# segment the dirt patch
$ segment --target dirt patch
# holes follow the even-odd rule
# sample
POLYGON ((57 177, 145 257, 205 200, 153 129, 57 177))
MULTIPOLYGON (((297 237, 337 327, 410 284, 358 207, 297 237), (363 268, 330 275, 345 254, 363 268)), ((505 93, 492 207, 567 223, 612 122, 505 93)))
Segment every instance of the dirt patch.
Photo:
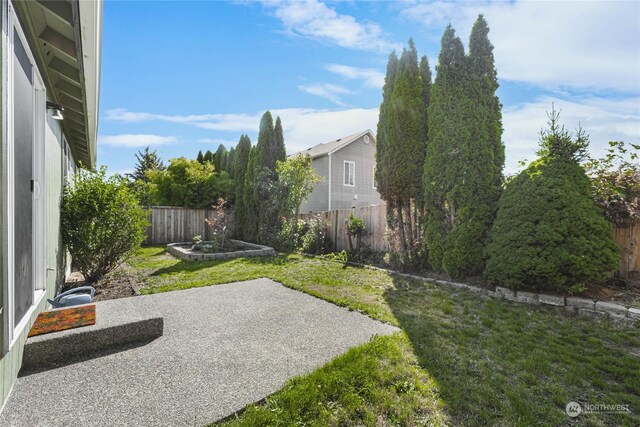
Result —
MULTIPOLYGON (((101 301, 113 299, 124 298, 134 296, 139 294, 139 289, 143 286, 129 268, 125 266, 121 266, 101 279, 98 283, 88 284, 96 289, 95 301, 101 301)), ((64 291, 81 286, 88 285, 80 272, 73 272, 69 277, 63 288, 64 291)))
POLYGON ((590 285, 587 289, 581 296, 600 301, 606 301, 613 302, 628 306, 636 307, 640 307, 640 280, 630 280, 626 282, 621 281, 617 282, 613 282, 603 285, 590 285))

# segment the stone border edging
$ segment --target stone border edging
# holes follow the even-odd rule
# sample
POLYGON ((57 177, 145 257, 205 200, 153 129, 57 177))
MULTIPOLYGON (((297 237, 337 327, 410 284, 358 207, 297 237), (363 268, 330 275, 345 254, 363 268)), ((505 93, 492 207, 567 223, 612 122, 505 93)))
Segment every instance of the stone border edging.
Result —
POLYGON ((633 327, 640 319, 640 308, 628 307, 619 304, 576 297, 568 297, 539 293, 512 290, 507 288, 496 286, 494 291, 468 284, 403 273, 390 269, 352 262, 346 262, 346 264, 385 272, 401 277, 424 282, 428 282, 460 289, 465 289, 474 293, 478 293, 492 297, 530 305, 543 305, 553 307, 563 307, 567 313, 596 318, 608 318, 614 321, 633 327))
POLYGON ((180 247, 186 245, 191 245, 191 242, 180 242, 167 244, 166 248, 169 253, 180 259, 190 261, 206 260, 225 259, 230 259, 244 257, 274 256, 276 253, 274 249, 270 247, 249 243, 242 241, 230 239, 231 242, 238 243, 250 248, 251 249, 231 252, 217 253, 204 253, 192 252, 191 250, 180 247))

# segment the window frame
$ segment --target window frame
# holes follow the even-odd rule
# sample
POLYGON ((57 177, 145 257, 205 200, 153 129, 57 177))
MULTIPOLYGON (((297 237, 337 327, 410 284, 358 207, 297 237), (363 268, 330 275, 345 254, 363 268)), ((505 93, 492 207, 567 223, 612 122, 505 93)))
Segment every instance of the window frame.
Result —
POLYGON ((1 188, 4 217, 2 222, 3 238, 2 242, 3 288, 2 320, 3 324, 2 354, 7 354, 17 342, 29 323, 35 310, 42 301, 46 293, 46 226, 45 143, 45 130, 47 118, 46 101, 46 88, 25 33, 10 0, 6 5, 6 19, 7 31, 2 34, 3 69, 2 80, 5 89, 2 101, 3 105, 2 164, 2 183, 1 188), (33 80, 33 136, 34 140, 33 153, 33 217, 32 256, 33 280, 32 289, 33 295, 32 304, 17 324, 14 318, 15 308, 14 298, 15 294, 15 211, 9 208, 14 206, 14 189, 15 175, 14 154, 15 150, 14 131, 14 88, 15 38, 17 34, 32 66, 33 80))
POLYGON ((343 186, 350 187, 355 187, 355 161, 344 160, 343 163, 343 186), (353 183, 347 183, 347 165, 349 165, 349 178, 354 178, 348 180, 353 183))

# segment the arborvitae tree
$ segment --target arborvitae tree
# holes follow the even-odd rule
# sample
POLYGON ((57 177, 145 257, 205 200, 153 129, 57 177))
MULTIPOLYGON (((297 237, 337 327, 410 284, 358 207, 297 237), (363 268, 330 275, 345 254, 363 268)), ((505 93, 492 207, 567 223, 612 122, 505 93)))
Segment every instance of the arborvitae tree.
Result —
POLYGON ((424 136, 425 140, 428 140, 428 107, 430 103, 431 94, 432 78, 432 73, 426 56, 422 56, 420 63, 420 74, 422 79, 423 91, 422 93, 423 103, 425 105, 423 122, 424 128, 424 136))
POLYGON ((568 131, 557 125, 558 114, 554 110, 549 117, 550 130, 541 132, 541 158, 533 163, 509 183, 499 203, 498 213, 491 232, 491 241, 487 248, 488 260, 484 275, 490 283, 516 289, 570 293, 582 291, 587 283, 604 280, 611 271, 615 270, 619 262, 618 249, 613 239, 612 226, 605 219, 593 200, 590 181, 578 160, 582 151, 588 143, 588 138, 582 131, 578 132, 573 140, 568 131))
POLYGON ((247 221, 245 229, 245 237, 256 241, 260 239, 259 233, 265 230, 269 233, 278 228, 279 214, 263 208, 265 200, 271 197, 270 192, 275 191, 274 185, 277 181, 276 164, 278 160, 282 161, 287 157, 284 148, 284 139, 281 133, 282 125, 278 119, 280 134, 275 131, 272 114, 268 110, 261 118, 258 141, 251 154, 247 174, 245 180, 245 189, 244 193, 247 215, 252 221, 247 221))
POLYGON ((226 147, 224 145, 220 144, 214 156, 215 162, 216 171, 220 172, 220 171, 224 170, 224 162, 227 151, 226 147))
POLYGON ((234 218, 235 225, 234 230, 237 239, 245 239, 244 230, 247 214, 244 193, 245 178, 247 171, 249 160, 249 154, 251 150, 251 141, 247 135, 242 135, 234 152, 233 165, 233 173, 235 189, 235 195, 234 218))
POLYGON ((243 230, 242 233, 244 239, 249 240, 255 240, 258 230, 258 223, 257 218, 258 204, 255 197, 255 190, 257 174, 256 160, 257 156, 257 147, 253 145, 250 149, 249 154, 243 189, 244 216, 243 223, 235 225, 237 226, 241 225, 243 230))
POLYGON ((143 151, 139 151, 135 154, 136 160, 136 164, 133 173, 127 175, 135 182, 139 180, 145 183, 149 181, 146 172, 154 170, 164 170, 166 167, 155 151, 150 151, 150 147, 146 147, 143 151))
POLYGON ((202 164, 204 163, 204 158, 203 154, 201 150, 199 150, 197 157, 197 161, 202 164))
POLYGON ((494 176, 496 181, 494 184, 497 188, 501 188, 503 179, 502 172, 505 160, 505 149, 502 140, 502 123, 501 104, 496 93, 499 86, 497 79, 497 74, 493 52, 493 46, 488 38, 489 28, 483 14, 479 16, 472 29, 469 44, 469 59, 472 76, 479 81, 477 85, 480 92, 476 99, 481 100, 486 117, 487 135, 488 144, 493 147, 493 162, 497 172, 494 176))
MULTIPOLYGON (((389 107, 393 90, 398 63, 397 55, 394 50, 389 57, 383 89, 383 99, 379 111, 379 118, 377 127, 376 142, 376 169, 375 174, 377 191, 380 193, 382 199, 387 201, 392 199, 392 195, 387 184, 387 175, 391 172, 387 166, 385 154, 387 149, 388 117, 389 107)), ((392 215, 392 206, 387 204, 387 215, 390 219, 392 215)))
POLYGON ((234 170, 235 150, 236 152, 235 147, 232 147, 229 151, 229 153, 226 164, 225 169, 225 171, 229 173, 230 177, 233 178, 234 176, 234 170))
POLYGON ((215 163, 214 162, 214 154, 209 150, 207 150, 203 158, 205 162, 215 163))
MULTIPOLYGON (((281 120, 279 116, 276 119, 274 130, 275 134, 275 144, 273 152, 274 157, 276 161, 280 160, 281 161, 285 160, 286 156, 286 152, 284 140, 284 135, 281 120)), ((271 159, 267 160, 270 166, 271 159)))
POLYGON ((428 138, 429 144, 425 161, 423 178, 425 210, 426 212, 424 240, 429 263, 434 270, 442 270, 444 257, 447 245, 447 239, 456 222, 458 213, 459 184, 462 183, 461 174, 460 153, 468 143, 470 135, 465 123, 466 117, 464 113, 466 100, 465 88, 466 74, 466 63, 463 44, 455 34, 455 30, 449 25, 443 34, 441 49, 438 60, 436 79, 430 90, 430 103, 428 109, 428 138))
POLYGON ((404 49, 399 61, 389 108, 387 123, 385 166, 388 170, 386 177, 386 184, 392 197, 386 202, 396 209, 400 243, 400 250, 413 254, 415 237, 413 225, 417 223, 411 208, 412 201, 415 201, 422 189, 421 181, 426 147, 426 141, 423 122, 424 116, 423 87, 415 46, 413 40, 409 40, 409 49, 404 49))
MULTIPOLYGON (((432 77, 432 73, 426 56, 422 56, 420 63, 420 74, 422 79, 423 91, 424 116, 423 119, 423 136, 426 142, 425 151, 425 156, 428 149, 428 107, 430 103, 431 95, 432 77)), ((422 188, 416 198, 417 200, 417 207, 420 216, 424 214, 424 189, 422 188)))

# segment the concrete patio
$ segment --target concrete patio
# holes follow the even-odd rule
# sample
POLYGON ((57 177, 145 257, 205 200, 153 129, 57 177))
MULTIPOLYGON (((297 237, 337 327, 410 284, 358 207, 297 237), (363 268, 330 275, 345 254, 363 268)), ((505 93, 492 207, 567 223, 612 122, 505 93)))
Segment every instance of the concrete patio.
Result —
MULTIPOLYGON (((287 379, 309 372, 343 353, 349 348, 366 342, 373 336, 393 333, 398 329, 300 292, 289 289, 267 278, 250 281, 136 297, 136 304, 164 317, 164 335, 147 344, 19 378, 0 418, 1 426, 160 426, 205 425, 220 419, 277 391, 287 379)), ((109 302, 126 304, 127 299, 109 302)))

